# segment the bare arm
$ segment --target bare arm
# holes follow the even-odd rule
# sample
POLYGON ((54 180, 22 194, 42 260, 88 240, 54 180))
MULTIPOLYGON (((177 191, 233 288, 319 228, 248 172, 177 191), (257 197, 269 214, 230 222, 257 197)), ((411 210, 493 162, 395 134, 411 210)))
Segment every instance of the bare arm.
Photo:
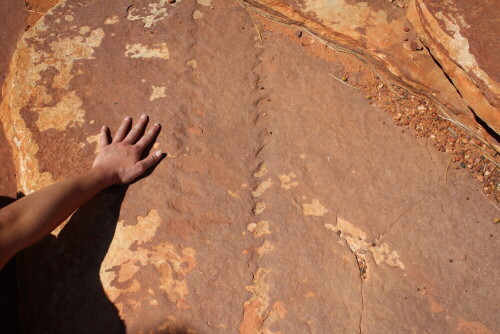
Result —
POLYGON ((100 148, 91 170, 85 173, 49 186, 33 193, 0 210, 0 269, 7 263, 9 259, 19 251, 33 244, 46 236, 83 204, 102 190, 114 184, 123 184, 131 182, 160 160, 163 152, 159 151, 140 161, 141 154, 159 132, 160 127, 157 123, 152 127, 141 138, 140 136, 147 122, 147 117, 143 116, 129 132, 131 119, 126 117, 110 143, 107 128, 103 127, 101 131, 100 148))

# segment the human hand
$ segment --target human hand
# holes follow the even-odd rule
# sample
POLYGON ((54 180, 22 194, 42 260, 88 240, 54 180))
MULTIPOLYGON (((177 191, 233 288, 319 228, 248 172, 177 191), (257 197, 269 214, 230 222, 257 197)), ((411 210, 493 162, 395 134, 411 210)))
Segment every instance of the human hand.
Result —
POLYGON ((105 126, 101 129, 99 147, 99 152, 94 160, 92 168, 99 171, 108 185, 129 183, 140 176, 147 170, 160 160, 163 154, 160 149, 142 160, 140 160, 142 154, 144 150, 152 141, 156 136, 160 130, 161 126, 157 123, 140 137, 148 121, 148 116, 142 115, 136 125, 129 130, 132 120, 129 116, 125 118, 120 126, 111 142, 108 133, 108 128, 105 126))

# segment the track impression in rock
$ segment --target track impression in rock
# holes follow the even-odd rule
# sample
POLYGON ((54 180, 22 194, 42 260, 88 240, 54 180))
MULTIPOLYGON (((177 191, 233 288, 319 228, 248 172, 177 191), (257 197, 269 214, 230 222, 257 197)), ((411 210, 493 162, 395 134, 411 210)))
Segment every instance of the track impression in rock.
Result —
POLYGON ((435 332, 493 332, 499 322, 493 306, 498 299, 495 278, 500 277, 496 254, 499 244, 492 220, 496 210, 474 188, 476 183, 459 171, 451 170, 444 179, 448 159, 390 125, 388 116, 369 104, 361 92, 332 79, 328 72, 342 69, 342 63, 311 57, 302 48, 274 31, 257 31, 251 16, 237 2, 222 0, 175 1, 117 1, 64 0, 45 16, 19 42, 3 92, 0 116, 14 152, 19 191, 26 193, 89 168, 95 154, 99 129, 105 124, 114 128, 128 114, 136 119, 144 112, 164 126, 156 145, 169 154, 150 176, 125 188, 111 188, 86 205, 50 237, 23 253, 20 262, 22 323, 41 332, 89 333, 108 332, 267 333, 435 332))

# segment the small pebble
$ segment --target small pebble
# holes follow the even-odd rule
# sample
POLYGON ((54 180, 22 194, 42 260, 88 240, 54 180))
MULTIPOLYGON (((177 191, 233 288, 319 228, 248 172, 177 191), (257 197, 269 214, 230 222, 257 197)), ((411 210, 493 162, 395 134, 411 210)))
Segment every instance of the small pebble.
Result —
POLYGON ((466 168, 466 164, 463 162, 461 162, 460 165, 461 168, 466 168))
POLYGON ((175 3, 177 1, 175 0, 167 0, 168 3, 171 4, 175 3))
POLYGON ((299 38, 302 37, 302 31, 301 30, 297 30, 293 33, 299 38))
POLYGON ((405 25, 404 30, 405 32, 409 32, 410 30, 410 28, 406 26, 405 25))

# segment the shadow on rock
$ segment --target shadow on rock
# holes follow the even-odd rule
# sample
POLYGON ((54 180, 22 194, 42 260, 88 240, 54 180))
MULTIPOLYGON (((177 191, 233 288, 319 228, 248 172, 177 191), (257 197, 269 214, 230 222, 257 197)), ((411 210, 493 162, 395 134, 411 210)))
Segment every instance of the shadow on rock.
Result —
MULTIPOLYGON (((20 329, 19 325, 17 299, 17 268, 16 257, 13 257, 0 271, 0 333, 19 333, 20 329)), ((14 202, 15 198, 0 196, 0 209, 14 202)))
POLYGON ((23 332, 33 333, 125 333, 125 326, 116 308, 107 297, 101 283, 99 273, 101 264, 108 250, 114 235, 121 205, 128 187, 123 186, 110 188, 102 192, 76 211, 57 237, 50 236, 20 254, 19 259, 19 277, 20 295, 19 310, 23 332))

